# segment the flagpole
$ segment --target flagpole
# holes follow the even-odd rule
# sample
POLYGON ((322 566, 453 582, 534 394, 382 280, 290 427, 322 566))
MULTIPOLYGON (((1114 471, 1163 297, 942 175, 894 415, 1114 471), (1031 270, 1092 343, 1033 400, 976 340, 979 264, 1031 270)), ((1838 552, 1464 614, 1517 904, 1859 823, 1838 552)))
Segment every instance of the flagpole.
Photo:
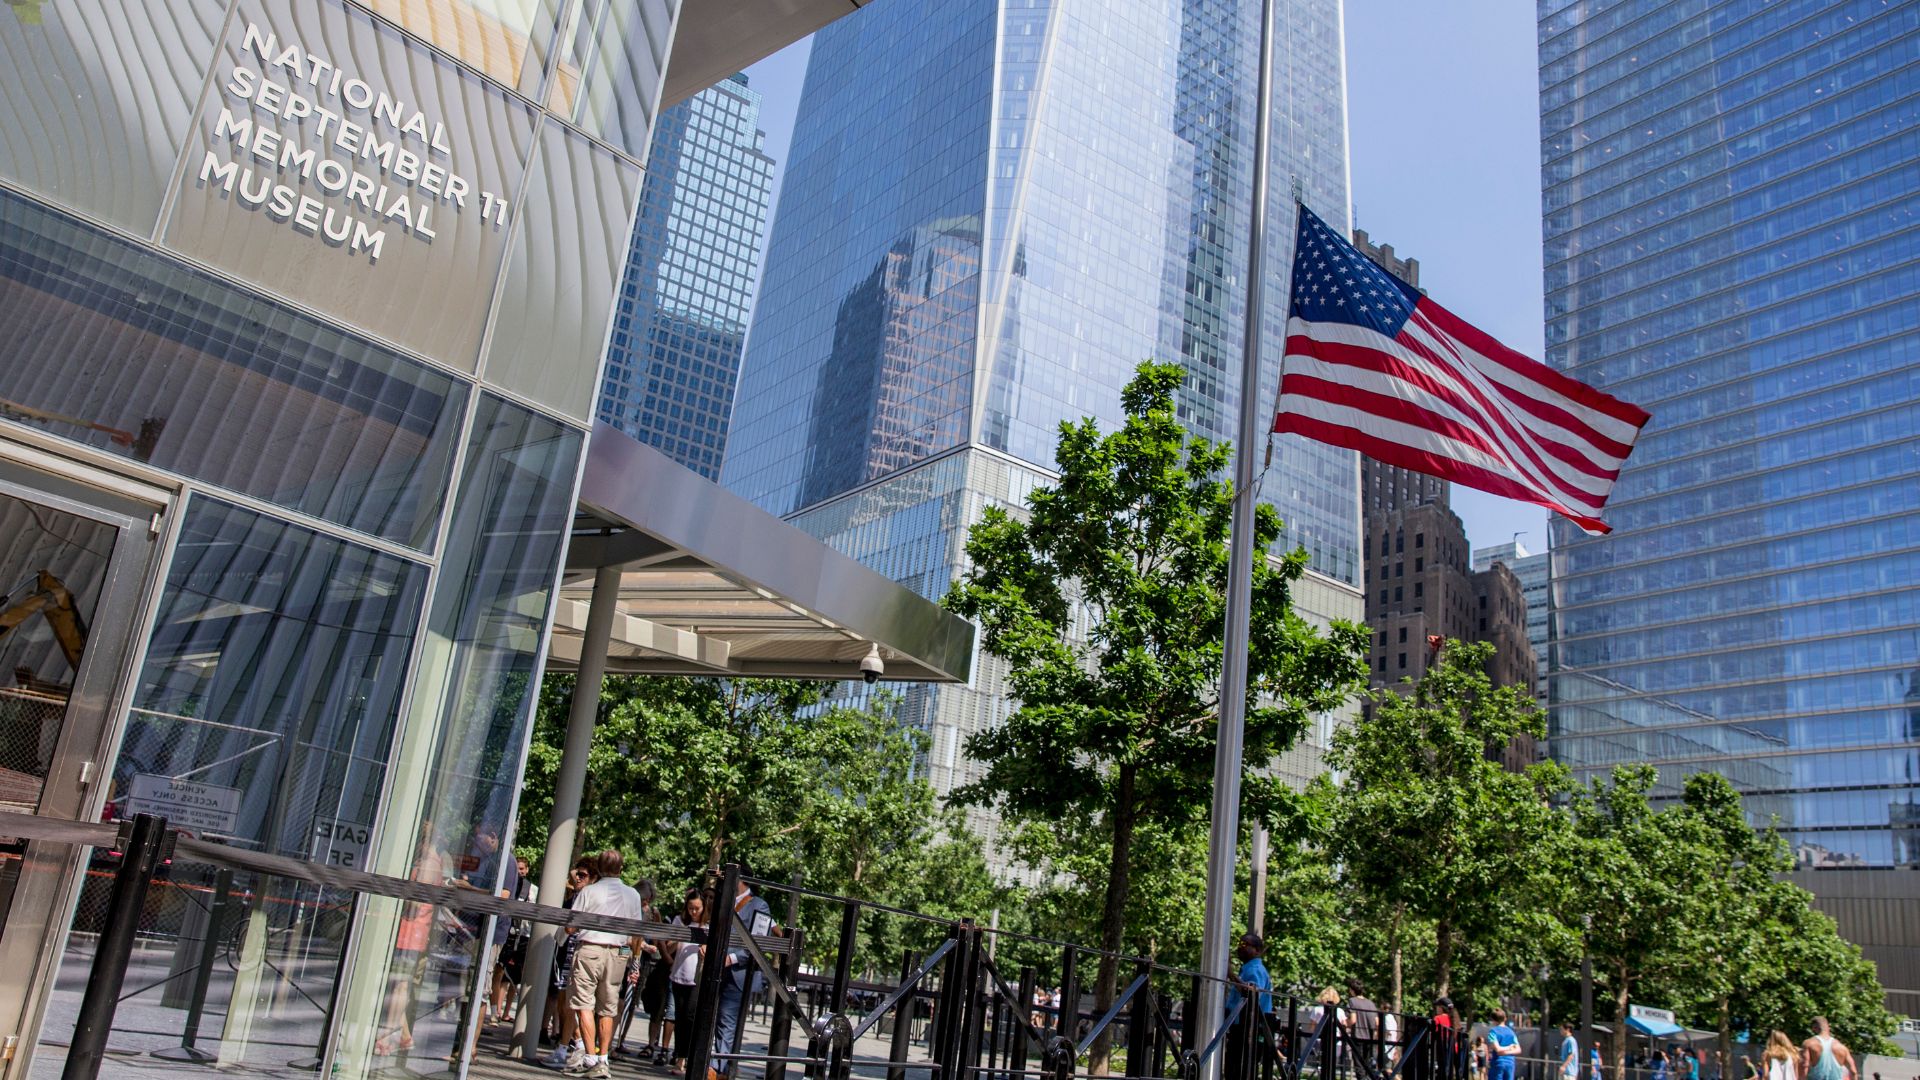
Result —
MULTIPOLYGON (((1260 404, 1260 360, 1266 231, 1268 155, 1270 138, 1275 0, 1261 0, 1257 91, 1249 230, 1249 246, 1239 423, 1234 449, 1233 500, 1222 673, 1220 682, 1211 830, 1207 870, 1201 965, 1203 975, 1195 1029, 1203 1047, 1211 1042, 1222 1018, 1223 986, 1228 970, 1237 847, 1248 673, 1247 666, 1253 560, 1260 555, 1254 543, 1255 476, 1260 404)), ((1201 1080, 1220 1080, 1222 1056, 1217 1052, 1202 1063, 1201 1080)))

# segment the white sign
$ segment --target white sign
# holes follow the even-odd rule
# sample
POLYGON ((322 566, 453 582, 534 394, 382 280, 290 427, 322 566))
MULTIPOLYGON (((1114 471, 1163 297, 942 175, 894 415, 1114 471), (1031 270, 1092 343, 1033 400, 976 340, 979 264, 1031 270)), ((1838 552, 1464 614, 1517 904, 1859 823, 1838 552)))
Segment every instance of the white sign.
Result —
POLYGON ((127 816, 142 813, 165 817, 171 826, 196 833, 231 834, 237 826, 241 789, 200 783, 154 774, 136 774, 132 780, 127 802, 127 816))
POLYGON ((371 833, 369 826, 345 820, 323 820, 314 823, 311 857, 316 862, 353 869, 364 868, 371 833))
POLYGON ((1676 1025, 1675 1014, 1670 1010, 1662 1009, 1639 1005, 1630 1005, 1630 1018, 1652 1023, 1662 1023, 1668 1025, 1676 1025))
POLYGON ((195 176, 199 185, 218 187, 243 206, 344 251, 377 263, 393 230, 427 244, 435 240, 434 212, 471 212, 497 230, 507 224, 507 201, 502 195, 480 189, 447 162, 453 153, 445 123, 295 42, 284 42, 274 33, 249 20, 242 31, 242 59, 230 69, 220 87, 225 96, 213 129, 215 147, 204 152, 195 176))

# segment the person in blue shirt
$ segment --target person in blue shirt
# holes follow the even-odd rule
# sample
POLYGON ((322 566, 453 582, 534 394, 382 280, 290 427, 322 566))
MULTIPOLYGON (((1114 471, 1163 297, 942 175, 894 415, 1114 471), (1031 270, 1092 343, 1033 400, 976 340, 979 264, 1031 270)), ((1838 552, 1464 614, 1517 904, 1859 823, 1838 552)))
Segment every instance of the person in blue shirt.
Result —
POLYGON ((1507 1024, 1507 1015, 1503 1009, 1495 1008, 1490 1015, 1494 1025, 1486 1033, 1490 1056, 1488 1072, 1488 1080, 1514 1080, 1516 1060, 1522 1050, 1515 1031, 1507 1024))
POLYGON ((1589 1068, 1591 1080, 1603 1080, 1603 1062, 1600 1049, 1597 1043, 1589 1049, 1589 1068))
POLYGON ((1577 1041, 1574 1035, 1574 1024, 1564 1021, 1560 1025, 1561 1041, 1558 1053, 1559 1073, 1563 1080, 1579 1080, 1580 1066, 1577 1041))
MULTIPOLYGON (((1236 952, 1240 964, 1237 974, 1229 980, 1225 1004, 1227 1016, 1234 1016, 1233 1011, 1246 995, 1252 995, 1252 1005, 1265 1015, 1272 1012, 1272 981, 1262 958, 1265 950, 1264 941, 1260 935, 1249 931, 1241 937, 1236 952)), ((1234 1021, 1234 1027, 1226 1035, 1225 1077, 1231 1080, 1246 1076, 1249 1063, 1245 1059, 1247 1047, 1253 1046, 1256 1057, 1264 1051, 1263 1026, 1256 1024, 1252 1016, 1244 1011, 1234 1021), (1253 1024, 1255 1038, 1249 1040, 1246 1028, 1253 1024)))

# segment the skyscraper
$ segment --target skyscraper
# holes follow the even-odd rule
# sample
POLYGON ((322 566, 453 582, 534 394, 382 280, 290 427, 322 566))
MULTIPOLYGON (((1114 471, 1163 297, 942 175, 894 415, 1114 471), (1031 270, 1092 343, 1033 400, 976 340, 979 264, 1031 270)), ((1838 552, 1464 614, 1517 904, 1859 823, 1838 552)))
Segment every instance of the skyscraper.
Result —
POLYGON ((1548 361, 1561 370, 1647 408, 1654 414, 1612 496, 1609 537, 1589 537, 1557 520, 1553 540, 1552 750, 1585 778, 1624 760, 1657 762, 1667 796, 1694 770, 1721 770, 1750 791, 1748 806, 1761 821, 1773 814, 1809 865, 1920 865, 1920 734, 1912 707, 1920 677, 1920 338, 1920 65, 1920 4, 1879 0, 1539 2, 1548 361))
MULTIPOLYGON (((893 0, 841 21, 816 37, 742 380, 723 480, 733 488, 926 595, 939 596, 961 570, 966 529, 989 504, 1017 505, 1050 474, 1058 423, 1092 415, 1109 431, 1121 420, 1119 391, 1143 359, 1178 359, 1191 371, 1180 413, 1199 435, 1230 439, 1238 405, 1259 4, 1253 0, 1147 0, 1121 5, 893 0)), ((1286 0, 1277 27, 1276 87, 1262 408, 1271 406, 1281 352, 1292 229, 1290 183, 1329 221, 1348 218, 1341 10, 1338 0, 1286 0)), ((1319 573, 1301 593, 1324 614, 1359 619, 1357 462, 1351 452, 1286 439, 1262 487, 1319 573)), ((942 790, 969 777, 960 740, 1008 711, 999 667, 983 662, 972 688, 910 693, 906 714, 931 730, 933 780, 942 790)))
POLYGON ((1506 543, 1472 549, 1472 569, 1483 572, 1496 564, 1506 565, 1519 582, 1526 607, 1525 636, 1535 659, 1536 697, 1541 707, 1547 704, 1547 668, 1550 590, 1550 557, 1548 552, 1529 553, 1517 538, 1506 543))
POLYGON ((759 121, 760 97, 740 73, 662 112, 653 138, 640 209, 626 265, 598 409, 599 417, 708 478, 718 478, 750 309, 752 280, 770 201, 773 160, 764 153, 759 121))

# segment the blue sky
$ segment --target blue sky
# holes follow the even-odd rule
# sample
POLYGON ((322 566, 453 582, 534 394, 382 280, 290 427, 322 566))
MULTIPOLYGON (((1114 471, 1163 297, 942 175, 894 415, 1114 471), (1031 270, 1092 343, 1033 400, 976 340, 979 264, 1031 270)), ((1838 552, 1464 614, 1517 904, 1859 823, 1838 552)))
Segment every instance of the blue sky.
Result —
MULTIPOLYGON (((1351 183, 1357 225, 1404 256, 1420 259, 1422 284, 1433 298, 1521 352, 1540 358, 1543 340, 1536 52, 1532 5, 1478 0, 1442 4, 1426 0, 1348 0, 1346 5, 1351 183)), ((750 84, 764 95, 762 123, 770 156, 785 163, 809 46, 803 41, 748 69, 750 84)), ((1530 551, 1545 550, 1547 513, 1535 507, 1455 487, 1452 501, 1475 545, 1503 544, 1518 532, 1530 551)))

